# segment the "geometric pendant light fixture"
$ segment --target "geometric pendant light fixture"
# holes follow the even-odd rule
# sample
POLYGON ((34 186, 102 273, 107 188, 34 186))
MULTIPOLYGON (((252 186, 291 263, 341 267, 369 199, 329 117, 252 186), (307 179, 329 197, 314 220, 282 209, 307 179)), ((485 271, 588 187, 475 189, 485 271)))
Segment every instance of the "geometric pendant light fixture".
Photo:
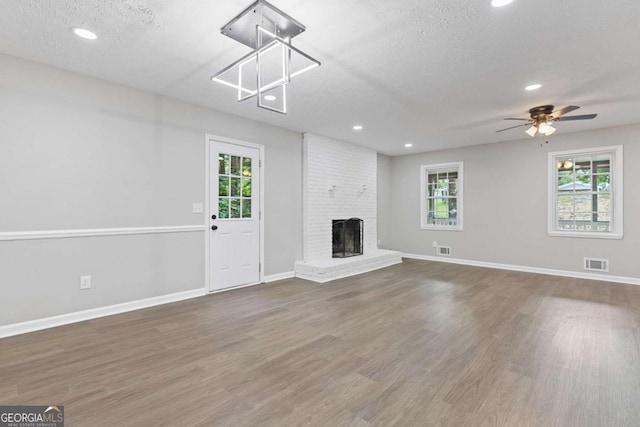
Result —
POLYGON ((249 47, 252 51, 212 76, 211 80, 235 89, 237 93, 237 102, 256 97, 258 107, 284 114, 287 114, 287 87, 293 78, 319 66, 320 62, 293 46, 291 40, 306 30, 305 26, 264 0, 258 0, 222 27, 220 33, 249 47))

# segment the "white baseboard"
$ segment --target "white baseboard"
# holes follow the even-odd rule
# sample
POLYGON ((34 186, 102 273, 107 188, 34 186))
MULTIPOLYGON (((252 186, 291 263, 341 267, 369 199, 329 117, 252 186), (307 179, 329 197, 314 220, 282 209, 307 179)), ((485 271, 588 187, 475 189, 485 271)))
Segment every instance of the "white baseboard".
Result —
POLYGON ((45 318, 14 324, 4 326, 0 326, 0 338, 8 337, 79 322, 151 307, 185 300, 199 297, 207 294, 203 288, 193 290, 128 302, 71 313, 45 318))
POLYGON ((465 265, 489 268, 548 275, 602 281, 635 285, 640 285, 640 278, 617 276, 612 276, 605 274, 599 274, 584 272, 571 271, 541 268, 479 261, 423 255, 403 253, 403 257, 413 259, 465 265))
POLYGON ((282 280, 293 278, 295 277, 295 272, 293 271, 288 271, 290 272, 278 273, 280 274, 269 275, 264 277, 264 283, 269 283, 277 281, 282 280))
POLYGON ((232 287, 225 288, 213 290, 214 291, 208 291, 209 296, 210 295, 220 293, 222 293, 235 290, 257 286, 258 286, 262 283, 260 282, 255 282, 253 283, 245 284, 232 287))

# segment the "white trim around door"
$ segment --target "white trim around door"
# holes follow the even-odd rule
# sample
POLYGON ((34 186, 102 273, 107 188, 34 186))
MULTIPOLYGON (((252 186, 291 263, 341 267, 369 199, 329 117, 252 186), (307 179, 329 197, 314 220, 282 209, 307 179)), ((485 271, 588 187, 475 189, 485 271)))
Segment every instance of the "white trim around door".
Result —
MULTIPOLYGON (((210 134, 206 134, 205 139, 205 209, 205 280, 204 286, 207 292, 218 292, 221 290, 213 290, 210 288, 211 270, 211 234, 207 224, 209 223, 208 219, 212 212, 211 187, 210 182, 212 167, 210 160, 210 142, 219 142, 257 149, 259 152, 259 169, 260 183, 259 196, 260 200, 259 205, 259 246, 260 256, 259 283, 263 283, 265 279, 264 270, 264 219, 265 187, 264 172, 265 168, 264 153, 264 146, 262 145, 210 134)), ((235 288, 223 289, 230 290, 235 288)))

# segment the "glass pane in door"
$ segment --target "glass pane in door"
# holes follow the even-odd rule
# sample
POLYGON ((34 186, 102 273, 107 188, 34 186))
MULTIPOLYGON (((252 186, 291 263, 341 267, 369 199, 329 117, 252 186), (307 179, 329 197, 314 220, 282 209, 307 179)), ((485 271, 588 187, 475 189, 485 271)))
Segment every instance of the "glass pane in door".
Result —
POLYGON ((220 219, 229 219, 252 218, 252 213, 251 205, 252 197, 252 159, 228 154, 219 153, 218 188, 218 206, 220 219))
POLYGON ((240 218, 241 216, 241 199, 239 198, 231 198, 230 201, 230 214, 229 218, 240 218))
POLYGON ((220 154, 219 157, 219 174, 222 175, 228 175, 229 173, 229 161, 230 163, 229 155, 225 154, 220 154))
POLYGON ((240 176, 241 174, 241 157, 237 156, 231 156, 231 169, 230 174, 233 176, 240 176))
POLYGON ((251 183, 251 179, 249 178, 243 178, 242 181, 242 196, 244 197, 251 198, 252 188, 251 183))
POLYGON ((228 197, 229 195, 229 177, 225 176, 219 176, 219 196, 224 197, 228 197))
POLYGON ((251 177, 252 175, 252 165, 251 167, 252 159, 250 158, 243 158, 242 165, 242 175, 246 177, 251 177))
POLYGON ((230 195, 233 197, 237 197, 241 195, 241 178, 237 177, 232 177, 231 180, 231 188, 230 195))
POLYGON ((242 158, 242 182, 241 186, 242 206, 242 218, 251 218, 252 216, 251 202, 252 192, 252 158, 242 158))
POLYGON ((245 218, 251 218, 251 199, 244 199, 243 197, 242 202, 242 217, 245 218))
POLYGON ((220 197, 219 200, 218 209, 219 215, 218 213, 219 218, 224 219, 230 218, 229 217, 229 199, 220 197))

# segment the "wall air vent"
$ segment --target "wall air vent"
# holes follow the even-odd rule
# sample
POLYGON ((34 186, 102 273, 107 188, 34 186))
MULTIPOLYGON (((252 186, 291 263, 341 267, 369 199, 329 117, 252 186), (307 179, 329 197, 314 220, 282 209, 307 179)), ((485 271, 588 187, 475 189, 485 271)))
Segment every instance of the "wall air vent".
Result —
POLYGON ((590 271, 609 272, 609 259, 602 259, 584 258, 584 269, 590 271))
POLYGON ((439 246, 437 248, 437 255, 442 256, 450 256, 451 254, 451 247, 439 246))

